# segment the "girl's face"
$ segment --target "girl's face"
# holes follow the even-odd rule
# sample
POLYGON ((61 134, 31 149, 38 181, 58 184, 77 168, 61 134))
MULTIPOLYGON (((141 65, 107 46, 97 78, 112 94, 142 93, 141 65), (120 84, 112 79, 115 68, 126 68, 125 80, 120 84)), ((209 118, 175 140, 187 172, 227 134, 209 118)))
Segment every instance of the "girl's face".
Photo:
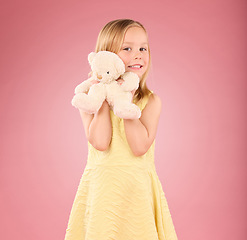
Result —
POLYGON ((142 75, 147 71, 149 61, 148 42, 147 36, 144 30, 140 27, 130 27, 126 32, 123 43, 120 50, 117 54, 123 61, 125 65, 125 70, 129 72, 133 72, 136 73, 141 79, 142 75))

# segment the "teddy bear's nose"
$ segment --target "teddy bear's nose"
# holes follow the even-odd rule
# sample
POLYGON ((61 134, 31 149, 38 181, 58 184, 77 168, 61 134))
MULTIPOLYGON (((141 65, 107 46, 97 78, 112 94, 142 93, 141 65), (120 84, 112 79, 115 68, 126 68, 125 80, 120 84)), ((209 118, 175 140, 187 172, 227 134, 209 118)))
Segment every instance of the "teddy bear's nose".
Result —
POLYGON ((101 75, 97 75, 98 80, 99 79, 102 79, 102 76, 101 75))

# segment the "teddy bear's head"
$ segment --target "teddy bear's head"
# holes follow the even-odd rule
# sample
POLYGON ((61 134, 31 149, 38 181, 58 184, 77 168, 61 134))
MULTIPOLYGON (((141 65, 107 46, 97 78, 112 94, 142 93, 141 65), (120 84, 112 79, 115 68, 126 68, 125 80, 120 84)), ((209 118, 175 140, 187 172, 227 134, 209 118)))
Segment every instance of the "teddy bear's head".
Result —
POLYGON ((108 51, 100 51, 96 53, 95 52, 91 52, 88 56, 88 60, 91 67, 93 73, 93 77, 104 83, 109 83, 114 80, 118 79, 125 71, 125 66, 123 62, 120 57, 116 54, 112 52, 108 51))

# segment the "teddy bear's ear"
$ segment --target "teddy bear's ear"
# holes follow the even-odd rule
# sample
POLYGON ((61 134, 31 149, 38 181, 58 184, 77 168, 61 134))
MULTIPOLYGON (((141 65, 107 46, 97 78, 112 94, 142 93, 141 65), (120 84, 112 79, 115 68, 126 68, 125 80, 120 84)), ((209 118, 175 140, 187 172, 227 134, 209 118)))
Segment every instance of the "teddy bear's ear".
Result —
POLYGON ((95 52, 91 52, 88 56, 88 60, 90 65, 92 65, 92 62, 94 58, 96 55, 96 53, 95 52))

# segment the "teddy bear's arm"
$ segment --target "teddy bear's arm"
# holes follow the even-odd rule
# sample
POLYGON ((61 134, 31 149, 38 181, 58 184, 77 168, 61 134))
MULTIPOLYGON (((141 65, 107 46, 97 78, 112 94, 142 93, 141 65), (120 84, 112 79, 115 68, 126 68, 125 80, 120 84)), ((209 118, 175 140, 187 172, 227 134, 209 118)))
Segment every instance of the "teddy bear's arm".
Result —
POLYGON ((88 91, 93 84, 92 82, 93 78, 92 77, 84 81, 78 85, 76 87, 74 91, 75 94, 80 93, 84 93, 88 92, 88 91))
POLYGON ((139 84, 139 78, 137 74, 130 72, 126 72, 120 77, 125 81, 121 84, 121 88, 125 91, 131 91, 138 88, 139 84))

